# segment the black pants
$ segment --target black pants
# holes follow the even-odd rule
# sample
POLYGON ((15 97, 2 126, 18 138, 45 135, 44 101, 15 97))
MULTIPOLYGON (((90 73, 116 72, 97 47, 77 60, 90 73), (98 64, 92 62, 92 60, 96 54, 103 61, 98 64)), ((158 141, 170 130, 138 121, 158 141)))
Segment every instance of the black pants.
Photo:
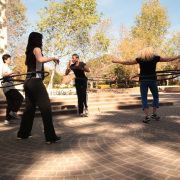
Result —
POLYGON ((19 131, 18 132, 17 136, 23 138, 27 138, 31 132, 34 118, 35 114, 36 106, 36 102, 38 106, 41 113, 42 118, 44 126, 44 132, 46 141, 51 141, 56 140, 57 137, 55 133, 54 127, 52 121, 52 114, 50 100, 48 94, 44 85, 41 79, 37 78, 32 78, 30 79, 26 79, 24 84, 25 94, 26 108, 23 114, 23 115, 19 131))
POLYGON ((23 96, 19 93, 17 89, 11 89, 5 93, 6 98, 7 102, 6 115, 6 120, 10 120, 11 119, 11 115, 9 115, 10 111, 17 112, 21 106, 23 100, 23 96))
POLYGON ((86 93, 87 87, 87 80, 76 80, 75 82, 76 92, 77 90, 78 102, 78 114, 79 114, 83 113, 84 105, 87 109, 88 106, 87 105, 87 91, 86 93))

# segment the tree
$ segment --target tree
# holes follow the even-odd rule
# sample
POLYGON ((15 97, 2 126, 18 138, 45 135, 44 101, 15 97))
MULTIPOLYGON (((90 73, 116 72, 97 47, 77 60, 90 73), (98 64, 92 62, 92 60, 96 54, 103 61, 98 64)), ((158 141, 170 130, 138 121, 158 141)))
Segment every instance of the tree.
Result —
MULTIPOLYGON (((84 37, 88 37, 89 33, 93 26, 97 24, 100 20, 101 16, 102 15, 97 13, 96 5, 97 7, 96 0, 64 0, 63 3, 59 3, 54 0, 48 0, 49 4, 48 7, 42 8, 40 12, 38 12, 41 18, 40 22, 36 22, 39 31, 42 32, 45 39, 45 44, 44 49, 48 55, 49 52, 53 56, 58 55, 59 59, 71 53, 74 48, 76 48, 77 44, 83 43, 84 38, 78 38, 80 34, 84 37)), ((53 77, 55 66, 54 65, 51 80, 51 85, 53 77)))
POLYGON ((169 20, 167 8, 161 5, 159 0, 147 0, 142 3, 141 13, 136 15, 135 21, 135 25, 131 27, 131 31, 133 35, 133 37, 137 37, 143 40, 146 40, 147 44, 153 47, 159 47, 163 42, 168 31, 169 26, 170 28, 171 21, 169 20))
POLYGON ((26 38, 24 36, 26 32, 26 29, 29 24, 27 23, 28 21, 25 14, 27 9, 23 3, 22 4, 21 0, 7 0, 6 3, 6 8, 7 24, 7 28, 8 40, 7 38, 8 44, 8 50, 12 56, 17 55, 19 56, 20 55, 24 54, 25 50, 25 42, 27 41, 23 40, 26 38))
MULTIPOLYGON (((59 73, 55 71, 53 78, 53 85, 56 84, 61 84, 62 80, 63 80, 63 78, 59 73)), ((47 84, 45 85, 49 84, 51 78, 52 72, 52 70, 50 70, 46 68, 45 67, 45 71, 49 71, 49 76, 47 76, 44 80, 44 84, 47 84)))
MULTIPOLYGON (((126 61, 130 61, 136 58, 137 54, 143 47, 147 46, 146 42, 139 38, 137 38, 133 37, 132 33, 122 24, 121 23, 119 30, 119 39, 113 44, 112 51, 113 55, 117 57, 117 59, 123 60, 126 61)), ((114 71, 114 75, 119 82, 118 83, 123 80, 127 84, 129 80, 133 75, 137 74, 139 70, 139 66, 138 65, 134 65, 132 69, 132 66, 116 65, 115 64, 114 71)))
MULTIPOLYGON (((27 65, 26 67, 25 62, 26 56, 24 55, 20 56, 15 56, 13 59, 13 64, 12 62, 13 70, 14 71, 20 71, 20 73, 26 73, 27 71, 27 65)), ((25 76, 19 76, 18 79, 21 79, 23 80, 27 77, 25 76)))

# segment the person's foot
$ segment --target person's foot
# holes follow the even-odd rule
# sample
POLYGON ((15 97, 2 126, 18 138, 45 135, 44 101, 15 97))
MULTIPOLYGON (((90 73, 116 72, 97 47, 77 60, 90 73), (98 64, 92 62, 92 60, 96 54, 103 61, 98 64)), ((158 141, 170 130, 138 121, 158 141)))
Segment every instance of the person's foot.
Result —
POLYGON ((159 120, 161 118, 155 114, 152 114, 151 117, 152 119, 159 120))
POLYGON ((4 123, 5 125, 10 124, 15 124, 15 121, 13 120, 4 120, 4 123))
POLYGON ((56 140, 52 141, 46 141, 46 144, 50 144, 60 142, 62 141, 61 137, 57 137, 56 140))
POLYGON ((32 135, 30 133, 29 136, 27 138, 17 137, 17 140, 20 140, 32 138, 32 135))
POLYGON ((20 118, 17 114, 17 112, 14 112, 12 111, 8 114, 14 117, 16 119, 20 119, 20 118))
POLYGON ((88 108, 85 108, 85 114, 89 114, 88 108))
POLYGON ((148 123, 146 122, 150 121, 150 116, 146 116, 144 120, 143 121, 144 123, 148 123))
POLYGON ((79 116, 82 117, 87 117, 87 115, 82 113, 80 113, 79 116))

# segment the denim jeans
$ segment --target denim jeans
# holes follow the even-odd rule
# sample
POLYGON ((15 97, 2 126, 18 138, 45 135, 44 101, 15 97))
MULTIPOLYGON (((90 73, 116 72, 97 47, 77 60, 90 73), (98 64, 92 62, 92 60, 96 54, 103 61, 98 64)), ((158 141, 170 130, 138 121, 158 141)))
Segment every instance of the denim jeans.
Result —
POLYGON ((148 89, 149 88, 153 96, 153 101, 152 106, 157 106, 155 107, 159 108, 159 97, 157 83, 156 81, 150 82, 148 82, 148 80, 149 79, 142 79, 147 82, 140 82, 140 89, 142 101, 142 106, 144 111, 144 108, 149 108, 147 99, 148 89))

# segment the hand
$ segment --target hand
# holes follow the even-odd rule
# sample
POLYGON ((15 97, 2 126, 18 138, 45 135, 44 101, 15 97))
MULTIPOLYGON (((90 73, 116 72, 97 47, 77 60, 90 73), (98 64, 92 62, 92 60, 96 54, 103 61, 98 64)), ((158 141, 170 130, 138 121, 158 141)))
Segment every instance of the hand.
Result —
POLYGON ((54 58, 53 62, 54 61, 56 65, 58 64, 59 66, 59 59, 55 58, 54 58))
POLYGON ((83 68, 79 66, 76 66, 76 70, 77 69, 83 70, 83 68))
POLYGON ((20 74, 20 72, 18 71, 14 71, 13 74, 20 74))
POLYGON ((117 60, 112 60, 112 63, 117 63, 117 60))

